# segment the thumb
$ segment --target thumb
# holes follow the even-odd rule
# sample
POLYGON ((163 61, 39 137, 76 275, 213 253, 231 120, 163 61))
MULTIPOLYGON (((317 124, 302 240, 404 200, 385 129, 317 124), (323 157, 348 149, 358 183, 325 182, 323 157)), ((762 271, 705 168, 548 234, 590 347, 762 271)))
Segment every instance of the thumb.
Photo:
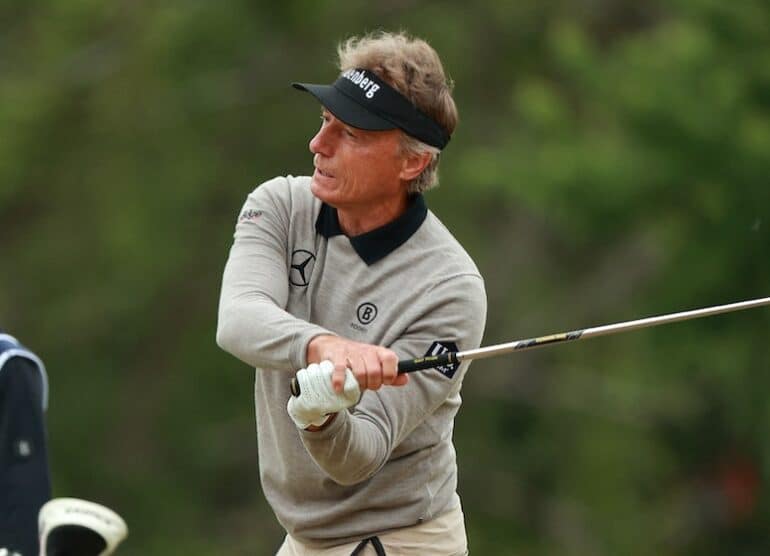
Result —
POLYGON ((345 398, 354 403, 357 402, 361 394, 358 381, 353 373, 350 369, 346 369, 345 377, 345 381, 343 389, 343 394, 345 398))

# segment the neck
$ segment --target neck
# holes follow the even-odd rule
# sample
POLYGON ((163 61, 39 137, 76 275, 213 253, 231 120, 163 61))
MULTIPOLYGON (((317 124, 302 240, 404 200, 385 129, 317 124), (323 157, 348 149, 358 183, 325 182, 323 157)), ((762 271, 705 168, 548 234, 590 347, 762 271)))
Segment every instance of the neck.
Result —
POLYGON ((338 207, 337 213, 340 226, 346 235, 352 237, 366 233, 389 223, 401 216, 408 208, 408 195, 405 193, 386 202, 381 202, 373 206, 369 205, 350 207, 338 207))

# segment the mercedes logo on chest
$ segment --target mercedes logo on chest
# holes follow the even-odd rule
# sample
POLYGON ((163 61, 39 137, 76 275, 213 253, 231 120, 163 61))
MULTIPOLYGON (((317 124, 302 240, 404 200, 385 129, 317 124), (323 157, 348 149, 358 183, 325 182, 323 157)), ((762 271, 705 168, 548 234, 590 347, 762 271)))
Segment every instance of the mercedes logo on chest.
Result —
POLYGON ((313 270, 316 257, 309 251, 302 249, 295 249, 292 254, 289 277, 290 283, 295 286, 302 287, 308 286, 313 270))

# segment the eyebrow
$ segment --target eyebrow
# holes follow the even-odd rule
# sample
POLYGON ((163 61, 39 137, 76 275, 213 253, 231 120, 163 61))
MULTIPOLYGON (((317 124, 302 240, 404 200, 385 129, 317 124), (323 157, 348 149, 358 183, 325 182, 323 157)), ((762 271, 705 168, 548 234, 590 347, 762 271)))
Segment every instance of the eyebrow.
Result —
POLYGON ((347 129, 352 131, 357 132, 365 131, 350 125, 346 123, 338 118, 326 108, 322 106, 321 111, 321 116, 329 115, 335 118, 336 121, 341 125, 347 129))

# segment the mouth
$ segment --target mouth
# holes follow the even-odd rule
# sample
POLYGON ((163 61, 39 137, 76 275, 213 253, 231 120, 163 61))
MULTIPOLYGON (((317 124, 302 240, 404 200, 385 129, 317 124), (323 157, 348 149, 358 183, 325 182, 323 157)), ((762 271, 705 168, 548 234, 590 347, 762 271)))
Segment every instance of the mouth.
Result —
POLYGON ((330 178, 334 178, 334 175, 330 173, 327 171, 325 171, 318 167, 315 168, 316 173, 323 177, 330 178))

